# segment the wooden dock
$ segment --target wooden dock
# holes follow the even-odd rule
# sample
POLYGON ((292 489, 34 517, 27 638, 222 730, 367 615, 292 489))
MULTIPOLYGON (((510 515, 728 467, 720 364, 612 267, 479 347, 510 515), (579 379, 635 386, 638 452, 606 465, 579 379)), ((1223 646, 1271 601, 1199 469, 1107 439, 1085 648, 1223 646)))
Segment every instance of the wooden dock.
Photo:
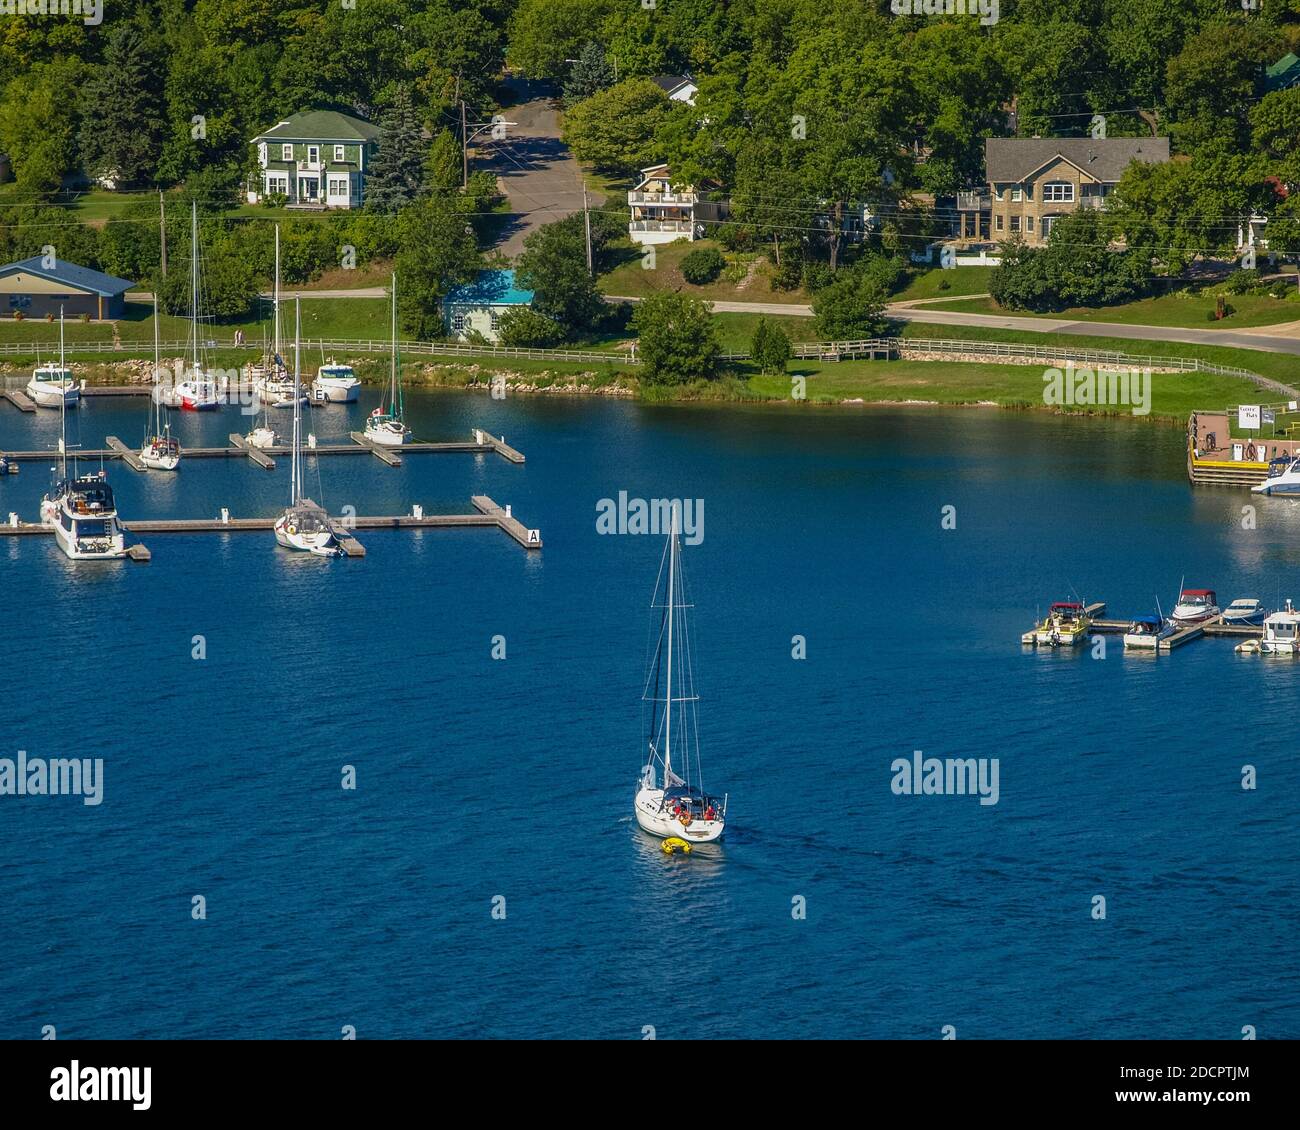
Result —
POLYGON ((24 391, 4 389, 0 391, 0 397, 6 400, 21 411, 27 413, 35 413, 37 405, 24 391))
MULTIPOLYGON (((472 441, 420 442, 406 444, 399 448, 387 448, 372 442, 359 432, 349 433, 353 442, 304 446, 303 457, 372 454, 391 467, 401 467, 402 456, 418 454, 497 454, 514 464, 523 464, 524 456, 514 448, 476 429, 472 441)), ((282 445, 264 449, 254 448, 239 435, 231 433, 228 447, 182 447, 182 462, 191 459, 243 457, 268 470, 275 469, 274 456, 290 456, 290 446, 282 445)), ((79 449, 77 456, 84 460, 138 459, 138 455, 115 437, 106 437, 104 449, 79 449)), ((37 451, 0 451, 12 462, 50 461, 58 455, 50 450, 37 451)))
MULTIPOLYGON (((401 467, 402 460, 392 449, 372 441, 361 432, 354 431, 349 433, 351 439, 363 448, 369 450, 384 463, 391 467, 401 467)), ((403 445, 402 450, 406 450, 410 445, 403 445)), ((320 451, 319 447, 312 450, 320 451)))
POLYGON ((247 455, 251 461, 266 470, 274 470, 276 465, 274 460, 263 450, 247 443, 245 437, 233 432, 229 437, 230 443, 236 448, 247 455))
MULTIPOLYGON (((1262 638, 1263 628, 1259 625, 1226 624, 1221 617, 1212 621, 1182 628, 1158 643, 1156 650, 1160 653, 1167 653, 1199 638, 1233 638, 1255 640, 1262 638)), ((1086 606, 1085 613, 1091 619, 1090 634, 1108 635, 1125 634, 1133 619, 1117 619, 1104 617, 1106 606, 1103 601, 1086 606)), ((1034 644, 1034 630, 1023 634, 1021 639, 1023 644, 1034 644)))
POLYGON ((105 437, 105 442, 110 450, 114 451, 130 468, 138 472, 147 472, 148 469, 136 452, 128 448, 118 437, 110 435, 105 437))
MULTIPOLYGON (((426 515, 418 506, 410 515, 388 516, 360 516, 338 521, 336 534, 348 557, 364 557, 365 548, 350 532, 360 530, 458 528, 498 528, 528 551, 539 551, 542 547, 540 532, 527 527, 512 515, 508 507, 501 507, 488 496, 475 496, 471 500, 476 512, 444 515, 426 515)), ((271 532, 277 518, 217 518, 213 519, 146 519, 120 523, 125 530, 135 535, 271 532)), ((43 524, 19 522, 0 525, 0 536, 30 536, 51 535, 53 531, 43 524)), ((128 550, 135 560, 149 561, 149 551, 142 545, 128 550)))

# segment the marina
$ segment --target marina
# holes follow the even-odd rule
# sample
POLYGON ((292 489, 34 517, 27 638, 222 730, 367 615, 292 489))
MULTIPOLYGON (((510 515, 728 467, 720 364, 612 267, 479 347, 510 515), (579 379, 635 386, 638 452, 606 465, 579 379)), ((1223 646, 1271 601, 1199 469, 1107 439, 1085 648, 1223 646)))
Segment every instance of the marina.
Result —
MULTIPOLYGON (((525 550, 540 551, 543 545, 540 530, 528 527, 514 516, 510 506, 501 506, 488 496, 476 495, 470 500, 475 512, 455 514, 425 514, 422 507, 416 506, 411 514, 391 516, 356 516, 339 523, 346 529, 367 530, 405 530, 471 528, 499 528, 525 550)), ((273 530, 277 519, 270 517, 244 518, 233 517, 227 512, 215 519, 171 519, 124 521, 120 523, 123 530, 137 536, 146 535, 268 532, 273 530)), ((6 523, 0 526, 0 536, 17 537, 53 535, 51 527, 41 523, 22 522, 11 512, 6 523)), ((146 546, 128 546, 126 555, 137 561, 148 561, 152 558, 146 546)), ((364 549, 353 539, 346 539, 353 544, 343 544, 346 555, 352 557, 364 556, 364 549)))
MULTIPOLYGON (((1203 622, 1186 625, 1176 625, 1172 633, 1155 641, 1155 646, 1146 650, 1167 653, 1200 638, 1233 638, 1259 641, 1264 632, 1263 625, 1225 621, 1222 615, 1203 622)), ((1135 618, 1109 618, 1105 616, 1107 606, 1105 602, 1094 602, 1081 609, 1087 626, 1085 634, 1112 635, 1126 635, 1136 622, 1135 618)), ((1052 645, 1039 640, 1041 629, 1037 627, 1021 635, 1021 644, 1027 647, 1059 647, 1065 644, 1052 645)))

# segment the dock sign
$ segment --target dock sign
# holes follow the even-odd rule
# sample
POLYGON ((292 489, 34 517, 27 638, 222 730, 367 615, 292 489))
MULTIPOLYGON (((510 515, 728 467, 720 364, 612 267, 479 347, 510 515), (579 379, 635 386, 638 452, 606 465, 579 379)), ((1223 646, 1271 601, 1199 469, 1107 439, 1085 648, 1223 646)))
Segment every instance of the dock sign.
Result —
POLYGON ((1259 405, 1238 405, 1238 427, 1245 429, 1259 429, 1261 421, 1261 409, 1259 405))

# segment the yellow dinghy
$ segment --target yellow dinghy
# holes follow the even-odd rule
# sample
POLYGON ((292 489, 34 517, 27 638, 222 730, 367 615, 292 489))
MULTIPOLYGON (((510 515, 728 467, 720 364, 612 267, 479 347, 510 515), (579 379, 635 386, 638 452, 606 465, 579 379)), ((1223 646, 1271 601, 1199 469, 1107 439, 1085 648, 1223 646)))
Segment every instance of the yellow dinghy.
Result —
POLYGON ((692 845, 686 841, 678 837, 668 837, 663 840, 661 844, 661 850, 667 855, 672 855, 679 851, 688 854, 692 851, 692 845))

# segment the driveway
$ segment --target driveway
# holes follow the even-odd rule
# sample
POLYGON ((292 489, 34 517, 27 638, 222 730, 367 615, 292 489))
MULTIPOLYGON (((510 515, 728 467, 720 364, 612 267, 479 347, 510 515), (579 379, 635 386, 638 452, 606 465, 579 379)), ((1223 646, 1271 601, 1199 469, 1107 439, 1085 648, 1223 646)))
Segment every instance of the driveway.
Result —
MULTIPOLYGON (((512 259, 521 251, 526 237, 540 226, 582 210, 582 181, 579 166, 560 137, 558 104, 553 98, 553 86, 513 79, 510 84, 520 100, 501 112, 508 123, 504 140, 494 140, 487 129, 472 140, 477 154, 471 154, 471 168, 485 169, 495 174, 500 189, 509 199, 513 210, 497 248, 512 259)), ((604 203, 602 195, 591 193, 588 202, 594 208, 604 203)))

